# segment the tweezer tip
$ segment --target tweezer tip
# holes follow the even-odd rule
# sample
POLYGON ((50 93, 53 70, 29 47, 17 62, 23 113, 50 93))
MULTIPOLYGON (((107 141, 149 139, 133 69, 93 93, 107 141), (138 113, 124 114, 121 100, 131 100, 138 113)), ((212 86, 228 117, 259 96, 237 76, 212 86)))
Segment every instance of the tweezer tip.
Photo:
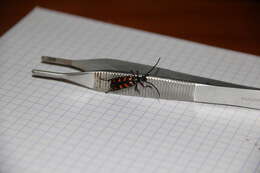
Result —
POLYGON ((42 56, 41 59, 42 62, 55 62, 56 60, 57 59, 52 57, 46 56, 42 56))

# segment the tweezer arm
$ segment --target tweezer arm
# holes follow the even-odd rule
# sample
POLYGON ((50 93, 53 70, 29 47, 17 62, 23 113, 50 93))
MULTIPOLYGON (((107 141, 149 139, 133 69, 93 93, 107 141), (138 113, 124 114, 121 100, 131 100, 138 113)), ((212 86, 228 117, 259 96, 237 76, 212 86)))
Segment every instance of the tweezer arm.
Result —
POLYGON ((32 75, 34 76, 46 78, 50 78, 60 80, 64 79, 64 73, 53 72, 41 70, 37 70, 36 69, 32 70, 32 75))
MULTIPOLYGON (((114 59, 95 59, 79 60, 75 60, 60 58, 51 57, 47 56, 43 56, 42 58, 42 62, 52 64, 72 67, 84 72, 99 71, 109 71, 129 73, 131 70, 134 71, 139 71, 140 74, 144 74, 152 68, 152 66, 136 63, 125 61, 114 59)), ((235 88, 252 89, 260 89, 253 87, 249 86, 245 86, 232 83, 225 82, 192 75, 178 72, 158 67, 156 71, 156 76, 162 78, 172 79, 173 80, 184 81, 192 83, 199 83, 207 85, 211 85, 218 86, 235 88)))
POLYGON ((193 101, 196 102, 209 103, 216 104, 231 105, 250 108, 259 109, 260 109, 260 90, 250 89, 234 88, 228 87, 224 87, 209 85, 199 84, 195 84, 194 96, 193 101))
POLYGON ((55 64, 56 65, 71 66, 72 68, 73 64, 72 66, 72 60, 61 58, 57 58, 46 56, 42 56, 41 59, 43 63, 55 64))
MULTIPOLYGON (((150 76, 147 77, 147 82, 152 83, 159 91, 160 97, 154 88, 148 87, 150 88, 144 87, 138 83, 137 84, 138 89, 140 92, 136 91, 135 87, 130 87, 113 91, 111 91, 110 79, 121 76, 127 76, 132 74, 127 73, 123 73, 103 71, 82 72, 70 73, 61 73, 51 72, 39 70, 33 70, 33 76, 35 76, 63 80, 86 87, 97 91, 113 93, 122 95, 137 96, 155 98, 176 100, 218 104, 231 105, 251 108, 260 109, 260 90, 225 87, 196 83, 177 80, 163 78, 150 76)), ((145 85, 149 85, 149 83, 144 83, 145 85)))
MULTIPOLYGON (((219 86, 203 84, 170 79, 162 78, 158 77, 148 76, 147 81, 151 83, 158 88, 160 94, 160 98, 163 99, 198 102, 215 104, 232 105, 236 106, 252 108, 256 109, 260 109, 260 90, 240 88, 236 88, 219 86)), ((144 88, 139 85, 140 93, 135 91, 134 87, 123 89, 114 92, 116 93, 126 95, 139 96, 146 97, 159 98, 154 88, 144 88)), ((99 81, 100 77, 105 78, 107 75, 111 77, 112 72, 96 72, 95 76, 96 82, 94 86, 98 88, 104 88, 109 89, 109 84, 104 81, 99 81)), ((124 74, 113 74, 122 76, 124 74)))

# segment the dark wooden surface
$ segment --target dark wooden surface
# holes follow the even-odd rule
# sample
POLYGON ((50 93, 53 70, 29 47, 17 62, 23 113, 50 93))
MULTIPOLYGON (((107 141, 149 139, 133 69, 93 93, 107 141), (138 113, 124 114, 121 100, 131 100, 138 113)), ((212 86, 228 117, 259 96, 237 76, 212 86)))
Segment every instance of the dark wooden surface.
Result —
POLYGON ((146 0, 132 0, 128 1, 120 0, 73 0, 75 1, 61 0, 0 0, 0 36, 9 29, 31 10, 36 6, 39 6, 64 12, 92 18, 108 22, 145 30, 185 39, 207 44, 211 45, 253 54, 260 55, 260 1, 256 0, 162 0, 158 1, 146 0))

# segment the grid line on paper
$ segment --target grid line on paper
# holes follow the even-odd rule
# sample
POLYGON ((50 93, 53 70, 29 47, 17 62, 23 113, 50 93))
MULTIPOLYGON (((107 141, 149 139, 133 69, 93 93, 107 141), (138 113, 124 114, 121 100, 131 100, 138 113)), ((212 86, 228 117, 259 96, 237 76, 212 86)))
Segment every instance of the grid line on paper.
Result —
MULTIPOLYGON (((205 136, 203 136, 203 141, 202 139, 195 151, 195 153, 198 153, 200 150, 203 145, 204 147, 204 143, 207 142, 207 139, 209 135, 213 129, 216 124, 216 122, 219 120, 217 119, 213 121, 215 122, 214 123, 211 129, 209 130, 205 136)), ((199 159, 196 157, 192 157, 194 158, 190 158, 187 163, 183 170, 184 173, 185 171, 188 167, 189 165, 193 160, 194 159, 199 159)), ((208 116, 204 118, 204 119, 199 127, 199 129, 201 129, 203 124, 208 121, 205 121, 210 118, 210 113, 208 116)), ((200 166, 198 163, 198 166, 199 167, 194 168, 192 168, 197 170, 200 168, 197 168, 202 166, 203 162, 201 164, 200 162, 200 166)), ((205 161, 206 159, 207 158, 202 159, 205 161)))
MULTIPOLYGON (((7 130, 13 126, 14 126, 15 122, 16 124, 22 117, 21 115, 20 117, 16 117, 18 118, 13 122, 13 124, 10 124, 8 128, 7 126, 4 132, 3 130, 0 135, 3 135, 5 132, 7 130)), ((8 113, 10 114, 14 113, 16 110, 17 109, 19 108, 17 107, 24 105, 21 103, 19 104, 15 104, 15 108, 14 108, 8 113)), ((7 104, 7 106, 11 104, 12 100, 10 100, 7 104)), ((32 106, 32 105, 28 107, 26 106, 29 110, 32 106)), ((14 100, 17 96, 17 95, 13 98, 14 100)))
MULTIPOLYGON (((21 155, 19 159, 21 160, 27 152, 31 150, 33 148, 28 148, 27 151, 26 150, 22 156, 21 155)), ((36 146, 38 141, 36 142, 31 146, 36 146)), ((27 125, 25 124, 23 128, 27 125)), ((32 120, 34 117, 31 118, 31 119, 32 120)), ((47 103, 46 107, 48 105, 47 103)), ((47 116, 46 118, 48 118, 47 116)), ((22 130, 21 128, 20 130, 22 130)), ((50 100, 50 102, 51 102, 51 101, 50 100)), ((31 108, 31 107, 30 106, 30 108, 31 108)), ((29 122, 28 121, 28 123, 29 123, 29 122)), ((32 132, 33 134, 33 131, 32 132)), ((46 132, 47 132, 47 131, 46 130, 46 132)), ((39 136, 39 138, 40 138, 40 137, 39 136)), ((25 142, 25 141, 24 140, 24 142, 25 142)), ((22 144, 21 143, 21 145, 22 145, 22 144)), ((28 164, 28 166, 29 166, 29 165, 28 164)))
MULTIPOLYGON (((251 155, 252 155, 253 151, 255 151, 255 147, 254 145, 251 149, 251 150, 248 156, 247 156, 246 160, 243 164, 240 169, 240 172, 244 172, 243 171, 247 165, 251 155)), ((253 127, 253 125, 250 126, 250 127, 249 133, 251 131, 253 127)), ((258 165, 259 167, 259 165, 258 163, 256 167, 255 170, 257 167, 258 165)), ((254 121, 254 125, 256 122, 257 121, 254 121)))
MULTIPOLYGON (((95 146, 94 143, 96 141, 92 141, 92 142, 89 146, 87 150, 83 153, 82 153, 78 156, 80 156, 79 159, 78 157, 76 161, 75 159, 75 163, 74 161, 75 164, 78 159, 79 161, 81 156, 84 156, 91 148, 91 146, 95 146)), ((105 127, 98 133, 100 134, 96 134, 98 135, 94 137, 96 137, 100 136, 102 133, 107 127, 105 127)), ((96 122, 97 124, 98 120, 100 120, 104 117, 104 113, 103 116, 102 115, 99 119, 98 118, 96 122)), ((93 159, 95 159, 95 155, 97 155, 97 152, 93 157, 92 155, 93 159)), ((109 122, 113 121, 113 119, 109 120, 111 121, 107 121, 109 122)), ((93 127, 94 129, 94 124, 93 127)))
MULTIPOLYGON (((197 127, 195 131, 194 129, 194 133, 187 143, 184 148, 188 148, 191 147, 192 143, 191 145, 192 139, 194 139, 195 136, 198 129, 199 130, 200 129, 206 118, 207 117, 205 117, 198 127, 197 127)), ((189 167, 188 166, 190 163, 191 159, 190 157, 189 161, 188 161, 186 166, 184 167, 183 172, 185 172, 185 169, 189 167)), ((184 151, 186 150, 182 150, 182 154, 184 151)), ((202 109, 202 105, 201 108, 199 109, 202 109)))
MULTIPOLYGON (((111 157, 111 155, 113 153, 113 151, 115 151, 118 145, 117 145, 111 149, 111 151, 112 153, 110 154, 108 154, 108 157, 111 157)), ((125 121, 127 121, 127 119, 121 123, 120 124, 119 129, 125 121)), ((108 139, 111 140, 111 138, 108 139)), ((120 143, 121 142, 117 143, 120 144, 120 143)), ((124 139, 123 137, 122 140, 124 139)), ((101 164, 102 166, 102 163, 101 164)))
MULTIPOLYGON (((146 150, 146 149, 149 144, 149 143, 153 142, 151 140, 152 140, 155 134, 159 129, 162 125, 161 123, 159 126, 159 128, 157 128, 155 132, 153 132, 151 136, 147 137, 150 139, 150 141, 145 142, 145 144, 142 149, 143 151, 146 150)), ((153 120, 152 118, 150 122, 149 120, 149 122, 140 134, 135 141, 133 146, 137 143, 140 137, 140 135, 144 134, 144 133, 153 121, 153 120)), ((131 160, 131 164, 129 164, 129 166, 125 169, 131 169, 131 168, 135 163, 137 161, 137 157, 136 159, 131 160)), ((147 162, 146 160, 143 164, 143 170, 146 165, 146 161, 147 162)), ((161 111, 161 109, 160 107, 157 113, 161 111)), ((130 151, 134 148, 133 147, 128 150, 130 151)), ((158 116, 159 115, 154 115, 154 117, 158 116)), ((151 157, 153 156, 152 154, 151 157)), ((142 171, 142 168, 141 169, 142 171)))
MULTIPOLYGON (((144 128, 146 127, 144 127, 141 132, 137 135, 136 139, 132 142, 131 146, 129 147, 128 148, 127 152, 126 152, 122 155, 120 160, 117 160, 119 161, 115 164, 120 164, 121 161, 124 160, 124 159, 128 153, 129 153, 136 143, 139 137, 144 131, 144 128)), ((124 135, 124 138, 121 139, 118 144, 114 147, 112 151, 116 151, 116 150, 120 145, 120 143, 121 145, 133 129, 135 127, 136 127, 137 124, 135 123, 133 127, 131 128, 129 132, 124 135)), ((139 118, 140 121, 144 116, 144 113, 145 112, 141 113, 141 117, 139 114, 140 117, 139 118)), ((150 107, 146 108, 147 109, 150 107)), ((112 169, 111 171, 113 171, 112 169)))
MULTIPOLYGON (((223 129, 221 133, 219 134, 218 138, 222 138, 221 137, 225 131, 225 130, 228 126, 230 122, 231 122, 234 117, 235 111, 234 114, 233 112, 229 121, 228 121, 226 125, 223 129)), ((215 165, 213 168, 212 166, 212 171, 214 171, 214 168, 219 162, 219 160, 223 158, 223 155, 228 147, 230 146, 228 145, 229 146, 225 146, 225 148, 221 154, 220 155, 215 164, 215 165)), ((205 164, 205 162, 208 158, 210 154, 211 151, 210 150, 207 154, 207 156, 205 158, 203 163, 202 163, 199 169, 201 169, 203 165, 202 164, 205 164)), ((217 145, 217 143, 215 143, 212 149, 213 150, 217 145)), ((215 125, 218 123, 219 119, 217 119, 214 124, 215 125)), ((234 134, 235 136, 235 133, 234 134)))
MULTIPOLYGON (((153 139, 153 138, 156 134, 161 129, 164 124, 165 121, 166 123, 169 118, 172 112, 169 112, 165 119, 163 121, 157 129, 152 135, 151 139, 153 139)), ((157 145, 157 147, 152 150, 151 158, 154 158, 155 155, 158 151, 160 147, 164 141, 165 138, 163 138, 161 142, 157 145)), ((146 161, 143 165, 143 171, 145 167, 145 166, 150 164, 146 163, 149 161, 147 159, 146 161)), ((171 130, 169 130, 168 132, 169 134, 171 130)), ((150 142, 152 142, 151 140, 150 142)))
MULTIPOLYGON (((242 126, 243 122, 244 121, 241 121, 238 127, 233 135, 232 135, 231 139, 232 141, 234 137, 238 132, 239 128, 242 126)), ((228 170, 230 169, 232 164, 234 160, 234 159, 230 161, 229 166, 226 170, 226 171, 230 171, 228 170)), ((229 146, 227 147, 226 148, 223 153, 224 154, 227 150, 227 149, 231 147, 229 146)), ((238 155, 239 151, 238 152, 232 157, 236 157, 238 155)), ((216 164, 215 167, 217 166, 216 164)))
MULTIPOLYGON (((102 169, 102 165, 103 166, 105 161, 109 159, 110 156, 111 158, 111 156, 117 149, 117 148, 127 136, 134 127, 136 125, 135 123, 132 127, 132 129, 131 127, 128 133, 126 133, 126 135, 122 138, 121 139, 119 143, 118 141, 118 144, 114 146, 111 150, 111 151, 105 158, 101 163, 100 165, 101 165, 98 169, 98 170, 102 169)), ((127 118, 121 123, 120 124, 118 127, 118 129, 120 129, 124 123, 125 124, 129 119, 129 117, 125 117, 127 118)), ((107 142, 108 142, 108 143, 112 140, 113 136, 111 136, 107 142)), ((135 108, 138 106, 136 105, 134 108, 135 108)), ((142 116, 139 118, 140 119, 142 116)), ((104 150, 103 148, 102 150, 104 150)))
MULTIPOLYGON (((83 123, 87 120, 84 121, 71 133, 68 137, 72 137, 73 133, 74 135, 77 130, 78 129, 81 127, 83 127, 81 126, 85 124, 83 123)), ((69 152, 64 156, 63 160, 59 161, 62 163, 66 158, 67 157, 68 157, 70 153, 69 152)), ((67 140, 63 140, 65 141, 60 145, 65 145, 66 143, 69 139, 69 138, 67 140)), ((73 117, 69 123, 68 121, 68 124, 74 119, 77 117, 73 117)), ((53 171, 55 171, 55 167, 54 166, 53 171)), ((53 157, 54 155, 56 153, 53 153, 53 157)), ((89 116, 91 114, 90 112, 89 116)), ((59 166, 59 164, 56 165, 59 166)), ((76 143, 76 145, 75 148, 77 145, 76 143)), ((98 119, 97 120, 98 122, 98 119)), ((93 125, 94 127, 94 124, 93 125)))
MULTIPOLYGON (((54 140, 59 134, 60 132, 61 134, 62 130, 67 126, 65 126, 61 129, 60 129, 58 133, 54 136, 53 137, 54 140)), ((48 132, 54 125, 55 127, 55 123, 53 123, 52 126, 48 127, 50 128, 45 131, 48 132)), ((41 153, 42 151, 43 153, 44 149, 48 149, 47 148, 47 146, 44 148, 43 147, 43 150, 39 152, 38 155, 38 157, 41 153)), ((62 118, 63 114, 62 113, 59 119, 62 118)), ((47 145, 50 145, 51 143, 50 141, 47 145)), ((53 157, 55 153, 52 153, 52 155, 53 157)), ((91 111, 90 114, 88 115, 91 115, 91 111)), ((82 125, 84 122, 83 120, 82 125)), ((51 160, 50 158, 49 163, 51 160)), ((95 95, 91 96, 94 97, 94 96, 95 95)), ((37 156, 35 157, 36 159, 37 157, 37 156)), ((62 145, 61 143, 60 145, 62 145)), ((94 127, 94 124, 93 125, 94 127)), ((79 127, 80 129, 80 126, 79 127)), ((68 139, 69 141, 69 138, 68 139)), ((48 165, 48 162, 47 163, 48 165)))
MULTIPOLYGON (((181 118, 182 117, 185 110, 182 111, 184 112, 180 112, 179 117, 178 115, 177 121, 173 124, 171 129, 167 132, 166 138, 171 135, 168 135, 173 131, 175 127, 178 123, 181 118)), ((170 153, 174 147, 175 146, 174 143, 173 143, 171 147, 169 148, 169 152, 167 156, 167 154, 164 156, 163 157, 160 161, 160 163, 162 163, 166 161, 168 157, 167 157, 170 153)), ((159 166, 152 171, 155 172, 159 171, 158 169, 162 168, 161 167, 159 163, 159 166)), ((180 133, 177 138, 176 138, 174 142, 175 142, 177 141, 177 140, 181 135, 180 133)), ((165 141, 165 140, 166 139, 162 140, 165 141)))
MULTIPOLYGON (((113 117, 112 119, 108 121, 107 125, 98 133, 96 137, 98 137, 110 126, 110 122, 111 124, 113 120, 116 119, 116 116, 120 116, 118 113, 120 112, 120 108, 119 110, 116 110, 119 112, 115 113, 114 119, 113 117)), ((91 161, 92 160, 95 160, 98 155, 100 154, 103 149, 104 148, 100 148, 91 158, 91 160, 90 159, 89 161, 90 163, 86 163, 88 164, 92 164, 91 163, 91 161)), ((90 150, 92 146, 95 146, 95 142, 98 142, 96 141, 92 141, 92 143, 90 145, 90 150)), ((110 141, 112 136, 106 141, 105 145, 110 141)), ((103 116, 101 118, 106 115, 104 113, 103 116)), ((112 104, 115 105, 115 103, 112 104)), ((122 121, 121 125, 123 123, 122 121)))

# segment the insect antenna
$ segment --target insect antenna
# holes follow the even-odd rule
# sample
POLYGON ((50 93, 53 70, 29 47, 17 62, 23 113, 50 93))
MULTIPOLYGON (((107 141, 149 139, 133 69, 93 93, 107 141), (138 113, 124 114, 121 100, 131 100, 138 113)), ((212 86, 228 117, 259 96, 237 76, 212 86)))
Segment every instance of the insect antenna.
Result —
POLYGON ((159 58, 156 63, 144 76, 149 76, 150 74, 158 64, 161 58, 159 56, 159 58))
POLYGON ((160 99, 160 93, 158 89, 155 85, 150 82, 145 81, 145 83, 148 83, 149 84, 156 90, 159 97, 160 99))

